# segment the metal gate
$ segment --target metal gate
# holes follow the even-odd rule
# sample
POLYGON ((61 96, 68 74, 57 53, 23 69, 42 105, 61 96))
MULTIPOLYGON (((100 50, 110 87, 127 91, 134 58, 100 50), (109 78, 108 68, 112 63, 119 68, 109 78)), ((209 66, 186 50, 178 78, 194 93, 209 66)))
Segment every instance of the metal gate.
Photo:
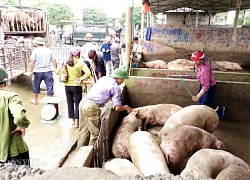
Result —
POLYGON ((53 52, 56 56, 57 58, 57 63, 62 64, 62 62, 63 62, 69 59, 70 52, 71 46, 67 47, 49 47, 53 52))
POLYGON ((1 45, 0 59, 0 65, 4 67, 8 74, 9 79, 11 79, 15 78, 20 75, 28 71, 28 60, 30 55, 30 51, 29 50, 22 47, 22 45, 15 41, 6 41, 1 45))

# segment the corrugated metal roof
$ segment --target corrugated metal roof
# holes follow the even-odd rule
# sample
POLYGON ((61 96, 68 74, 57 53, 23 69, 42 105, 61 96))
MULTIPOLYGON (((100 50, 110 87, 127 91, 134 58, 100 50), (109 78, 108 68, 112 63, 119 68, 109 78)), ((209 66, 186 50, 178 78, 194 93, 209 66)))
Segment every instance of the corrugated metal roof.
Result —
MULTIPOLYGON (((191 8, 195 10, 202 10, 206 12, 210 12, 214 13, 225 12, 233 10, 236 10, 237 0, 148 0, 150 4, 151 10, 154 14, 159 13, 163 13, 170 10, 175 10, 179 8, 182 9, 185 7, 187 8, 191 8)), ((250 9, 250 0, 241 0, 241 5, 240 10, 246 9, 250 9)))

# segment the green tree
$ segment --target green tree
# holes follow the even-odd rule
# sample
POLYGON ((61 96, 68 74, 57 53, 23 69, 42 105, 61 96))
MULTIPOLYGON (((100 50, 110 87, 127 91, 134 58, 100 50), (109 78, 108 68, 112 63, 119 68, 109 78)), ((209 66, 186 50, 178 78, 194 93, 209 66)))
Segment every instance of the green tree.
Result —
POLYGON ((238 21, 238 25, 243 25, 244 11, 247 11, 245 12, 246 14, 246 21, 245 25, 250 25, 250 16, 249 9, 245 10, 240 11, 238 21))
MULTIPOLYGON (((141 25, 141 16, 142 6, 139 5, 139 6, 134 7, 133 15, 134 19, 134 25, 135 27, 139 27, 140 29, 141 25)), ((119 23, 123 25, 126 21, 126 13, 124 12, 123 11, 119 19, 119 23)))
POLYGON ((224 13, 217 13, 215 16, 215 23, 218 24, 223 24, 224 26, 225 22, 226 12, 222 12, 224 13))
POLYGON ((4 3, 6 5, 16 5, 16 1, 14 0, 5 0, 4 3))
POLYGON ((97 8, 93 7, 89 7, 91 8, 87 8, 83 9, 83 21, 86 23, 92 23, 97 22, 106 23, 107 21, 107 16, 102 9, 97 8))
POLYGON ((66 25, 71 24, 71 20, 72 22, 74 19, 74 15, 72 9, 68 6, 62 4, 52 3, 42 3, 40 6, 45 10, 48 12, 49 18, 49 23, 52 25, 56 25, 57 27, 61 27, 61 29, 66 25))

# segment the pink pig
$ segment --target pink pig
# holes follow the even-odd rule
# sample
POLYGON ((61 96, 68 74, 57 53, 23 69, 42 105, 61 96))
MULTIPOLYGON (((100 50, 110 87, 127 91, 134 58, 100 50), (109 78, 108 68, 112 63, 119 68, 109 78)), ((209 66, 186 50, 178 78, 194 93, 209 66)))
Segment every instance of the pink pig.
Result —
POLYGON ((154 61, 144 62, 145 67, 149 68, 158 69, 167 69, 167 65, 165 61, 161 60, 152 60, 154 61))
POLYGON ((183 163, 184 159, 190 156, 194 153, 200 149, 206 148, 221 149, 225 149, 223 142, 219 141, 215 136, 199 128, 192 126, 186 125, 182 125, 174 128, 165 136, 162 137, 162 141, 160 145, 160 147, 167 161, 169 169, 170 169, 171 173, 175 174, 179 174, 181 170, 183 163))

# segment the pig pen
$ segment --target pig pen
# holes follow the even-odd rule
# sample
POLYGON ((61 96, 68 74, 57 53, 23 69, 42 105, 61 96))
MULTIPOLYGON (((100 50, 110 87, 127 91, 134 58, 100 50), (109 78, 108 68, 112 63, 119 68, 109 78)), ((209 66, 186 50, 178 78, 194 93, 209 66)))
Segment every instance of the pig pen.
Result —
MULTIPOLYGON (((222 105, 226 107, 225 115, 221 120, 217 128, 213 134, 219 139, 224 142, 227 151, 240 158, 250 165, 249 147, 250 143, 250 125, 249 121, 250 113, 249 109, 250 101, 248 97, 250 97, 250 84, 249 73, 225 72, 214 71, 215 76, 218 84, 218 89, 213 103, 216 105, 222 105)), ((194 96, 197 93, 199 84, 196 79, 191 79, 197 74, 193 71, 178 71, 163 69, 154 69, 136 68, 131 70, 131 74, 130 79, 125 80, 126 85, 123 89, 122 98, 122 103, 130 105, 133 108, 149 105, 164 103, 175 104, 185 107, 185 106, 197 104, 196 102, 193 102, 188 92, 180 80, 180 75, 182 75, 187 86, 194 96)), ((112 150, 111 152, 112 141, 116 130, 119 126, 122 119, 127 114, 124 112, 118 112, 114 110, 111 110, 109 118, 105 123, 105 128, 103 128, 99 137, 102 141, 103 158, 104 162, 113 157, 112 150)))
MULTIPOLYGON (((240 158, 250 165, 249 147, 250 141, 249 137, 250 133, 249 113, 248 108, 250 103, 248 98, 250 93, 249 73, 221 72, 214 72, 218 83, 218 90, 213 104, 224 105, 226 108, 225 115, 219 123, 219 125, 213 133, 217 138, 224 142, 227 151, 240 158)), ((122 104, 127 104, 134 108, 149 105, 164 103, 170 103, 179 105, 183 107, 195 104, 180 80, 179 75, 182 75, 186 84, 192 93, 196 95, 198 88, 198 81, 195 79, 188 79, 194 76, 196 72, 190 71, 179 71, 148 69, 139 68, 141 69, 132 69, 130 79, 124 81, 126 85, 122 87, 122 96, 121 98, 122 104)), ((126 116, 126 112, 119 112, 107 107, 103 112, 101 127, 98 139, 92 150, 88 155, 88 163, 83 165, 89 167, 97 167, 102 168, 103 164, 113 157, 111 149, 114 135, 122 120, 126 116)), ((58 174, 64 172, 66 172, 60 176, 65 177, 65 173, 74 177, 73 171, 77 171, 77 177, 92 177, 98 175, 96 168, 90 168, 94 171, 88 176, 85 174, 79 174, 79 172, 86 172, 87 169, 82 170, 63 167, 59 169, 60 173, 54 174, 58 170, 52 171, 49 175, 50 179, 58 179, 58 174)), ((116 176, 115 179, 152 179, 152 177, 160 179, 167 179, 171 177, 164 175, 166 176, 155 175, 157 176, 139 177, 140 176, 125 178, 116 176)), ((102 173, 102 179, 106 179, 104 177, 104 170, 102 173)), ((175 179, 186 179, 176 176, 175 179)), ((110 172, 109 174, 107 179, 111 178, 110 172)))

